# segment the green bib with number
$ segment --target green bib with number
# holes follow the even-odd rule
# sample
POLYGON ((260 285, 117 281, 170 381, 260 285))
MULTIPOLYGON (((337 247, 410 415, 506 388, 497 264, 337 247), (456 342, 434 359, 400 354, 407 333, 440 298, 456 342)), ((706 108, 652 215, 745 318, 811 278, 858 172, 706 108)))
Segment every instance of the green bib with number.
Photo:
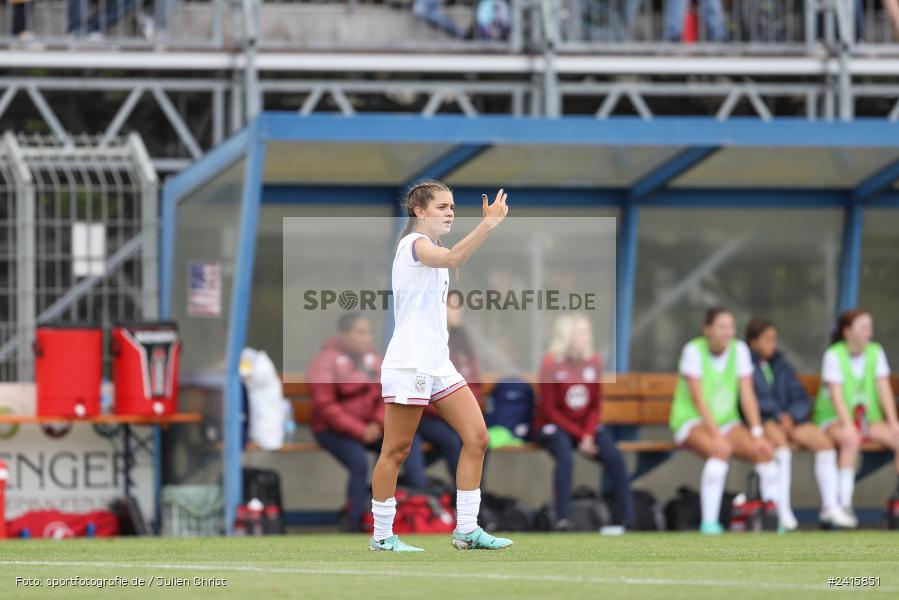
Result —
MULTIPOLYGON (((842 341, 831 346, 828 350, 833 351, 838 360, 843 378, 842 388, 844 401, 851 417, 856 405, 864 405, 866 409, 866 418, 869 423, 879 422, 884 419, 877 390, 876 367, 881 350, 881 346, 876 343, 869 343, 864 350, 864 366, 861 378, 857 377, 852 369, 850 354, 846 343, 842 341)), ((829 385, 822 380, 815 403, 813 419, 816 424, 821 425, 838 417, 830 392, 829 385)))
MULTIPOLYGON (((729 354, 724 371, 720 373, 713 365, 707 339, 703 337, 698 337, 688 343, 698 350, 702 360, 702 372, 701 379, 704 401, 709 408, 717 424, 721 425, 740 419, 738 404, 739 386, 736 363, 736 341, 731 341, 727 350, 729 354)), ((679 375, 671 411, 669 423, 672 431, 676 431, 687 422, 701 417, 697 410, 684 375, 679 375)))

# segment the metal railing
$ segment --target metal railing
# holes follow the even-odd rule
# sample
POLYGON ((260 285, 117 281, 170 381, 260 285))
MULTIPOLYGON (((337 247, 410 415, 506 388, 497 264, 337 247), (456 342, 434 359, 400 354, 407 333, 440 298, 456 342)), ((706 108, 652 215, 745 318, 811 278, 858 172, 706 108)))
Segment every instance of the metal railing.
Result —
POLYGON ((47 1, 25 0, 21 2, 5 4, 0 11, 0 43, 13 48, 39 50, 57 48, 102 49, 111 47, 120 48, 221 48, 225 45, 224 17, 226 0, 53 0, 47 1))
POLYGON ((855 51, 865 53, 899 50, 899 33, 885 7, 890 2, 851 0, 267 0, 60 0, 28 1, 0 6, 0 44, 22 48, 82 47, 189 48, 237 49, 245 38, 244 3, 253 5, 258 19, 258 46, 263 49, 314 50, 486 51, 515 52, 536 48, 534 20, 540 5, 546 3, 558 26, 558 52, 668 53, 674 50, 697 52, 776 53, 809 52, 826 35, 828 14, 838 2, 846 5, 855 23, 855 51))

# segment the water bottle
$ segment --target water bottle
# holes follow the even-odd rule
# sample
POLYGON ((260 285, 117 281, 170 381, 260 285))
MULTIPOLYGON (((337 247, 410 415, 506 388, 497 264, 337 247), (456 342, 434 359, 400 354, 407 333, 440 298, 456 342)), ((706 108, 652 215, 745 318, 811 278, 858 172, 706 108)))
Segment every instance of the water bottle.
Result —
POLYGON ((866 407, 862 404, 857 404, 854 409, 855 423, 857 429, 860 433, 863 440, 868 439, 868 424, 866 414, 866 407))
POLYGON ((95 523, 91 522, 88 522, 86 528, 86 537, 90 538, 94 538, 96 533, 96 527, 95 523))
POLYGON ((284 428, 285 436, 284 443, 291 443, 294 441, 296 430, 296 424, 293 404, 288 400, 284 400, 284 428))
POLYGON ((112 387, 112 383, 107 379, 103 379, 101 386, 101 405, 100 410, 101 414, 106 415, 113 413, 113 399, 111 391, 112 387))

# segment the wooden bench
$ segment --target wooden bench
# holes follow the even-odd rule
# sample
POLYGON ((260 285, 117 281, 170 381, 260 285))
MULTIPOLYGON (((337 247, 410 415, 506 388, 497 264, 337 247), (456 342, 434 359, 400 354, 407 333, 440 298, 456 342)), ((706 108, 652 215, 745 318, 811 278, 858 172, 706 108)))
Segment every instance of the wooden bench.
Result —
MULTIPOLYGON (((677 375, 672 373, 642 373, 618 374, 614 383, 603 384, 602 421, 606 425, 661 426, 667 427, 671 404, 677 381, 677 375)), ((284 384, 284 395, 293 402, 295 420, 298 424, 309 425, 311 418, 311 404, 308 387, 302 377, 290 377, 291 381, 284 384)), ((619 449, 624 452, 652 453, 669 452, 677 448, 671 440, 629 440, 618 442, 619 449)), ((321 449, 315 442, 285 444, 278 452, 307 452, 321 449)), ((800 380, 812 399, 817 394, 820 378, 816 375, 801 375, 800 380)), ((521 446, 506 447, 495 450, 501 452, 524 452, 539 449, 535 443, 527 443, 521 446)), ((496 378, 486 376, 482 388, 485 395, 491 392, 496 382, 496 378)), ((868 442, 863 445, 863 451, 881 451, 885 449, 879 444, 868 442)), ((899 390, 899 376, 892 378, 893 390, 899 390)), ((247 452, 260 450, 254 443, 246 446, 247 452)), ((525 377, 534 385, 535 377, 525 377)))

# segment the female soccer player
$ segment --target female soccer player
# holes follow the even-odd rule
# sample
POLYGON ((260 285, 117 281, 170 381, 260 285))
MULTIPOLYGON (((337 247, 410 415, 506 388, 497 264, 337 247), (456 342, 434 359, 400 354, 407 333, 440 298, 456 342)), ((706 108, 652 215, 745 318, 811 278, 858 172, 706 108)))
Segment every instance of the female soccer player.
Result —
POLYGON ((482 220, 473 231, 450 249, 439 244, 439 236, 449 233, 454 219, 453 194, 447 186, 433 181, 426 181, 411 187, 406 198, 408 221, 400 237, 392 268, 395 328, 383 361, 381 374, 382 394, 386 403, 384 436, 380 455, 372 476, 374 532, 368 548, 383 551, 423 551, 401 541, 392 531, 396 508, 395 491, 399 469, 409 452, 425 406, 432 404, 463 441, 456 475, 457 497, 457 524, 451 543, 458 549, 500 549, 512 544, 511 540, 492 536, 477 525, 480 500, 480 485, 483 462, 489 439, 481 409, 465 381, 449 359, 446 305, 450 267, 457 272, 508 214, 507 196, 501 188, 492 204, 482 195, 482 220))
POLYGON ((855 522, 842 509, 838 501, 838 478, 837 455, 833 441, 819 428, 810 422, 811 402, 790 364, 778 349, 778 330, 770 320, 756 317, 749 321, 746 332, 746 341, 751 349, 754 368, 753 381, 766 438, 775 446, 774 455, 780 474, 780 497, 777 503, 780 526, 787 530, 795 530, 798 524, 791 508, 791 471, 792 455, 789 442, 794 442, 815 452, 814 470, 821 498, 820 520, 822 524, 840 527, 853 527, 855 522))
POLYGON ((876 440, 894 452, 896 469, 899 474, 899 425, 894 397, 889 378, 890 371, 883 348, 873 341, 873 322, 870 314, 862 310, 848 310, 841 315, 832 339, 832 344, 824 354, 820 387, 812 419, 839 447, 839 503, 856 523, 851 501, 854 491, 855 467, 861 442, 865 439, 876 440))
POLYGON ((763 501, 776 500, 778 496, 778 470, 772 459, 772 448, 765 438, 752 382, 753 369, 749 348, 741 341, 735 339, 736 328, 733 314, 725 308, 712 308, 707 311, 702 335, 688 342, 683 349, 679 364, 679 377, 671 410, 670 423, 676 443, 687 447, 706 459, 702 472, 700 485, 701 519, 700 533, 720 534, 719 512, 731 455, 735 455, 754 464, 759 475, 763 501), (741 422, 740 408, 751 428, 747 429, 741 422))

